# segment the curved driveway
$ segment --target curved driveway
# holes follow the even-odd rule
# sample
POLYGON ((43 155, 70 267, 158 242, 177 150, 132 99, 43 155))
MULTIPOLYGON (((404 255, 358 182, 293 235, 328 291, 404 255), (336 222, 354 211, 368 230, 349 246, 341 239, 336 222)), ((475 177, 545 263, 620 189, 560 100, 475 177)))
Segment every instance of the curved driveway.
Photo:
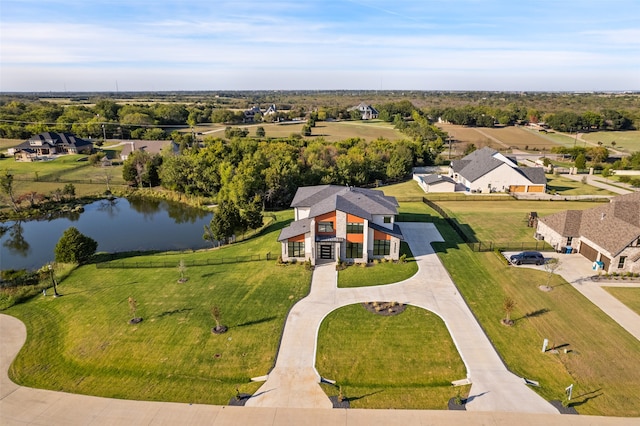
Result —
POLYGON ((315 369, 316 340, 320 323, 333 310, 346 305, 370 301, 395 301, 420 307, 434 312, 443 319, 467 368, 467 375, 472 383, 469 400, 466 406, 468 411, 496 411, 542 413, 558 413, 555 408, 525 385, 524 380, 510 373, 506 368, 466 304, 431 246, 431 242, 443 241, 433 223, 400 223, 401 228, 419 266, 419 272, 408 280, 389 285, 355 288, 336 288, 337 277, 334 264, 317 265, 314 271, 310 294, 293 306, 286 323, 276 364, 265 383, 247 403, 248 406, 271 407, 329 408, 331 404, 319 385, 320 377, 315 369))

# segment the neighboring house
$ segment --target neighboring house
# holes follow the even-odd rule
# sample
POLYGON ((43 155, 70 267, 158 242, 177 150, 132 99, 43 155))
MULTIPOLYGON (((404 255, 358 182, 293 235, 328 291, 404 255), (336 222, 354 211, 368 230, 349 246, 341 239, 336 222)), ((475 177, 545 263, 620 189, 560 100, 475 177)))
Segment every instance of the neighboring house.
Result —
POLYGON ((253 106, 253 107, 243 112, 245 122, 253 122, 256 114, 262 114, 262 113, 261 109, 257 106, 253 106))
POLYGON ((414 174, 413 176, 423 190, 428 193, 436 193, 455 192, 459 185, 450 177, 437 174, 414 174))
POLYGON ((89 141, 79 138, 72 134, 68 133, 47 132, 32 136, 29 140, 27 140, 13 149, 14 158, 18 161, 33 161, 53 155, 59 155, 85 153, 91 153, 93 150, 93 143, 89 141))
POLYGON ((602 262, 603 270, 608 273, 619 272, 640 272, 640 191, 630 194, 622 195, 611 199, 610 203, 586 210, 569 210, 539 218, 536 233, 536 238, 543 239, 559 251, 566 252, 568 247, 581 254, 589 260, 602 262))
POLYGON ((546 189, 546 178, 542 167, 518 167, 515 159, 507 157, 492 148, 485 147, 475 151, 459 160, 452 160, 449 171, 449 176, 456 182, 463 185, 467 191, 484 193, 493 192, 529 192, 544 193, 546 189))
POLYGON ((120 155, 121 160, 125 161, 133 151, 145 151, 151 154, 161 154, 166 149, 170 150, 173 154, 177 154, 179 151, 178 145, 172 140, 133 140, 129 141, 123 141, 124 145, 120 155))
POLYGON ((361 263, 383 258, 394 260, 399 259, 400 243, 403 238, 401 231, 395 221, 398 204, 395 197, 385 196, 383 192, 374 190, 332 185, 299 187, 291 205, 294 209, 295 221, 282 230, 278 238, 282 245, 282 257, 284 261, 297 260, 301 261, 310 260, 315 265, 319 260, 334 261, 339 259, 350 262, 361 263))
POLYGON ((374 119, 378 117, 379 113, 374 107, 363 102, 358 105, 348 109, 348 111, 352 111, 356 110, 360 111, 362 120, 374 119))
POLYGON ((264 116, 276 114, 278 112, 275 104, 272 104, 267 108, 263 114, 264 116))

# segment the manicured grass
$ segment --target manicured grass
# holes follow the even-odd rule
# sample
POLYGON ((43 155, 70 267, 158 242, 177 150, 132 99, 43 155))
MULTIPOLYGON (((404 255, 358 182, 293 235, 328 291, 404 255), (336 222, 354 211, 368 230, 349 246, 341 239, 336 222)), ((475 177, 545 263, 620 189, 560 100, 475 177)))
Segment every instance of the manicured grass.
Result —
MULTIPOLYGON (((278 266, 274 260, 187 268, 186 275, 190 280, 178 285, 178 268, 97 269, 94 265, 81 266, 60 283, 59 290, 64 296, 58 299, 40 296, 4 311, 25 321, 28 332, 27 342, 11 368, 10 375, 17 383, 27 386, 117 398, 220 404, 227 404, 238 386, 241 392, 253 393, 261 383, 249 383, 249 378, 266 374, 274 363, 279 340, 287 312, 294 303, 308 293, 311 275, 302 265, 278 266), (223 324, 230 328, 225 335, 213 335, 210 330, 215 324, 210 312, 213 305, 220 307, 223 324), (128 296, 138 301, 137 315, 145 320, 137 325, 128 325, 129 313, 128 296)), ((256 239, 265 241, 230 246, 235 252, 260 251, 274 244, 278 226, 274 226, 271 231, 256 239)), ((201 256, 230 256, 224 249, 178 255, 186 261, 201 256)), ((151 260, 165 260, 172 255, 157 254, 142 257, 151 260)))
POLYGON ((567 178, 561 175, 558 176, 550 174, 546 174, 547 182, 547 192, 556 191, 558 195, 562 196, 585 195, 617 195, 610 191, 567 178))
POLYGON ((510 200, 506 201, 436 201, 449 215, 457 220, 461 227, 470 238, 477 241, 512 242, 535 242, 533 237, 535 229, 527 226, 527 219, 530 212, 537 211, 539 218, 550 214, 569 209, 579 210, 594 207, 602 204, 597 202, 543 201, 510 200))
POLYGON ((417 197, 421 198, 427 195, 417 182, 412 179, 404 182, 376 188, 378 190, 383 191, 386 196, 393 196, 400 201, 404 199, 417 197))
POLYGON ((338 273, 338 287, 342 288, 363 287, 368 286, 389 284, 405 280, 416 274, 418 270, 417 264, 407 243, 401 242, 400 254, 406 254, 406 262, 402 263, 386 262, 375 263, 365 266, 361 266, 365 264, 355 264, 348 267, 338 273))
POLYGON ((546 273, 525 268, 508 267, 495 253, 475 253, 462 243, 453 230, 442 220, 436 218, 435 222, 446 242, 434 244, 439 256, 476 317, 510 370, 520 376, 539 381, 542 386, 534 389, 545 398, 563 400, 564 388, 574 383, 573 406, 582 414, 617 416, 640 416, 640 400, 634 397, 640 392, 640 371, 637 367, 640 351, 640 342, 558 276, 551 278, 552 292, 542 292, 537 286, 547 283, 546 273), (516 310, 510 315, 516 322, 514 327, 505 327, 499 322, 506 315, 501 306, 506 295, 516 301, 516 310), (552 345, 561 347, 559 354, 541 353, 542 342, 546 337, 552 345))
MULTIPOLYGON (((451 382, 466 377, 465 367, 442 320, 434 313, 410 306, 401 314, 394 316, 382 316, 369 312, 361 304, 342 307, 328 315, 320 325, 316 366, 322 376, 336 381, 353 408, 446 409, 448 400, 455 396, 456 391, 451 386, 451 382)), ((326 385, 325 390, 329 395, 338 395, 337 387, 326 385)), ((466 397, 467 389, 463 389, 462 397, 466 397)))
POLYGON ((605 286, 604 289, 620 301, 639 315, 640 315, 640 288, 617 287, 613 287, 605 286))
POLYGON ((633 152, 640 151, 640 130, 633 130, 631 131, 605 131, 581 134, 581 138, 593 143, 597 143, 599 141, 603 142, 603 146, 609 148, 613 148, 617 150, 625 150, 628 152, 633 152), (611 144, 612 140, 616 142, 615 148, 611 144))

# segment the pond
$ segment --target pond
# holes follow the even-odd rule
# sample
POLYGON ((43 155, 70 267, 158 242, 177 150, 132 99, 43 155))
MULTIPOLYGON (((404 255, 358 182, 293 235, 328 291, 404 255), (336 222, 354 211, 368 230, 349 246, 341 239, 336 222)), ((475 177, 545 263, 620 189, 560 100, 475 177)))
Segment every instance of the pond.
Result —
POLYGON ((117 252, 141 250, 174 250, 197 249, 211 247, 210 243, 203 240, 204 226, 209 224, 213 213, 187 207, 179 203, 163 201, 117 198, 112 200, 102 200, 86 205, 83 213, 70 214, 56 219, 0 223, 0 270, 11 269, 37 269, 54 259, 54 248, 64 231, 70 227, 75 227, 82 233, 98 241, 98 252, 117 252))

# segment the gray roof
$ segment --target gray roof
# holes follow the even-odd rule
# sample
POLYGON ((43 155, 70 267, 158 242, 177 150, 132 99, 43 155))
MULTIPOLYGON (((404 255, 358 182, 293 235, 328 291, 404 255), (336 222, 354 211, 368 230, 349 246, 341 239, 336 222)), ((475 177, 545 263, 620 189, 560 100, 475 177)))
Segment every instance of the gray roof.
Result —
POLYGON ((173 140, 130 140, 126 141, 123 141, 123 147, 120 156, 126 156, 130 155, 134 151, 143 151, 147 152, 151 154, 160 154, 165 146, 171 146, 174 153, 177 152, 177 146, 173 140))
POLYGON ((398 238, 401 240, 404 240, 402 232, 398 224, 394 223, 393 229, 390 229, 374 223, 370 221, 369 226, 369 227, 373 229, 398 238))
POLYGON ((518 167, 517 171, 524 175, 528 180, 534 184, 546 185, 547 184, 544 168, 540 167, 518 167))
POLYGON ((452 161, 451 166, 454 171, 469 181, 472 182, 485 175, 505 163, 493 157, 498 151, 488 147, 484 147, 484 148, 474 151, 460 160, 456 160, 452 161))
POLYGON ((396 215, 398 204, 395 197, 385 196, 383 192, 375 190, 361 188, 332 185, 319 185, 321 186, 304 187, 298 188, 290 207, 306 207, 310 208, 309 216, 313 217, 336 210, 338 210, 364 218, 368 220, 372 220, 372 215, 396 215))
POLYGON ((640 237, 640 191, 613 198, 610 203, 582 211, 569 210, 538 219, 557 232, 566 237, 585 237, 607 251, 615 257, 624 249, 640 237))
POLYGON ((282 241, 299 235, 304 234, 310 231, 311 218, 306 218, 296 221, 292 222, 290 225, 282 229, 278 238, 278 241, 282 241))
POLYGON ((420 178, 425 184, 429 185, 433 185, 445 182, 447 182, 455 185, 455 181, 449 177, 448 176, 433 174, 429 174, 431 175, 421 175, 420 178))
MULTIPOLYGON (((473 152, 459 160, 455 160, 451 162, 451 166, 452 170, 460 175, 470 182, 473 182, 502 165, 507 163, 495 157, 499 152, 489 147, 484 147, 473 152)), ((532 183, 542 185, 546 184, 546 179, 543 167, 513 167, 514 170, 522 175, 532 183)), ((514 158, 505 156, 504 157, 515 165, 517 164, 514 158)))
POLYGON ((81 149, 84 147, 93 147, 93 142, 77 137, 71 133, 59 132, 43 132, 30 138, 15 148, 24 150, 31 147, 30 141, 37 141, 50 146, 62 146, 67 148, 71 147, 72 148, 81 149))

